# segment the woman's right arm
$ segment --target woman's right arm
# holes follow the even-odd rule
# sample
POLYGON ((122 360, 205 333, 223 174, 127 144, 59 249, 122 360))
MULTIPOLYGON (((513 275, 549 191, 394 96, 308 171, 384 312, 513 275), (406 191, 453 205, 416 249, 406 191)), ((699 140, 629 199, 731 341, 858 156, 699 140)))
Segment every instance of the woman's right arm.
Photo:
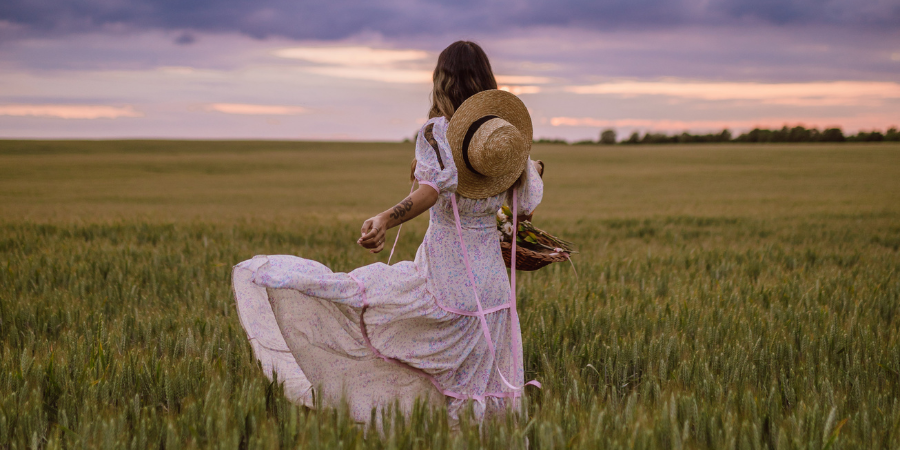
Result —
POLYGON ((358 244, 374 253, 378 253, 383 249, 387 230, 414 218, 430 208, 436 203, 439 195, 435 188, 427 185, 421 185, 417 190, 393 207, 365 221, 361 229, 361 236, 358 240, 358 244))

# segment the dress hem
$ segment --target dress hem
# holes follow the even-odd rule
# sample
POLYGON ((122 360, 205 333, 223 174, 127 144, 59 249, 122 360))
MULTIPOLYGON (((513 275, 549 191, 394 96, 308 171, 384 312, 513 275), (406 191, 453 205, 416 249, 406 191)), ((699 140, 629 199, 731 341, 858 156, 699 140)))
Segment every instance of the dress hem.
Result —
MULTIPOLYGON (((486 397, 503 398, 517 398, 523 394, 518 391, 494 393, 486 393, 482 395, 467 395, 448 390, 443 388, 434 376, 429 374, 423 370, 412 366, 402 361, 384 355, 373 346, 370 341, 364 319, 365 313, 369 305, 367 299, 365 287, 361 280, 351 274, 347 275, 356 282, 359 288, 363 306, 360 315, 360 328, 366 347, 377 357, 385 361, 410 370, 431 382, 438 391, 445 396, 459 400, 466 400, 470 399, 483 402, 486 397)), ((483 313, 494 312, 509 307, 509 304, 504 304, 483 313)), ((442 306, 432 294, 437 305, 448 312, 455 313, 455 312, 442 306)), ((469 316, 480 316, 477 312, 473 314, 457 314, 469 316)))

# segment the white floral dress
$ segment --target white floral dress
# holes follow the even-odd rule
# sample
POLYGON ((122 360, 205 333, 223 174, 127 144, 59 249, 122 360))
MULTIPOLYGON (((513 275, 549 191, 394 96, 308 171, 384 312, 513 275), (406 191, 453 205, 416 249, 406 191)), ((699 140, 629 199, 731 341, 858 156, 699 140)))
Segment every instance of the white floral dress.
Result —
MULTIPOLYGON (((233 285, 240 320, 266 376, 272 379, 274 371, 291 401, 314 407, 313 390, 319 403, 333 407, 346 400, 357 422, 369 422, 373 411, 396 402, 407 411, 416 398, 427 398, 434 404, 446 403, 452 420, 470 400, 478 420, 514 404, 523 391, 524 376, 520 330, 508 274, 501 255, 495 214, 506 198, 506 192, 486 199, 470 199, 456 195, 457 173, 446 137, 448 121, 442 117, 428 121, 416 141, 416 179, 440 192, 439 199, 430 210, 429 228, 413 260, 388 265, 378 262, 346 273, 335 273, 318 262, 294 256, 258 256, 234 266, 233 285), (424 130, 431 124, 436 149, 426 141, 424 130)), ((530 214, 542 200, 543 184, 532 164, 528 164, 524 182, 517 190, 517 210, 530 214)))

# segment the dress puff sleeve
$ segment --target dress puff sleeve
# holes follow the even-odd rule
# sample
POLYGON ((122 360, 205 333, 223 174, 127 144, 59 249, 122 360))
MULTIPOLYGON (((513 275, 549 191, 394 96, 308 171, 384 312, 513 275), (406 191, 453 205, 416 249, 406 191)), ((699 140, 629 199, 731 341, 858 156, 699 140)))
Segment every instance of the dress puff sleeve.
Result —
POLYGON ((517 195, 519 214, 532 214, 542 200, 543 192, 543 182, 541 177, 534 165, 532 160, 529 158, 521 184, 518 190, 517 195))
POLYGON ((439 192, 456 192, 458 181, 457 172, 446 136, 448 121, 443 117, 438 117, 430 120, 424 125, 418 134, 415 156, 417 161, 414 175, 420 184, 430 186, 439 192))

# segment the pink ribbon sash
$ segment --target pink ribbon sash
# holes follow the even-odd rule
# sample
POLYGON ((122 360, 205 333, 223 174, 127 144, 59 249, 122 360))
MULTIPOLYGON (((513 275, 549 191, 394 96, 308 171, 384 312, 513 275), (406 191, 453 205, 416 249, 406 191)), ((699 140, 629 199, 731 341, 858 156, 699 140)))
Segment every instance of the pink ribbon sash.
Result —
MULTIPOLYGON (((511 349, 513 361, 513 368, 519 367, 521 356, 518 350, 521 345, 520 330, 515 330, 515 325, 519 323, 516 307, 516 278, 515 263, 517 246, 515 236, 517 229, 517 190, 513 188, 513 222, 514 232, 511 259, 511 286, 509 302, 489 309, 484 309, 481 303, 462 233, 461 222, 455 192, 450 197, 461 250, 469 281, 472 285, 477 308, 477 312, 463 311, 450 311, 467 316, 478 316, 481 327, 489 348, 495 361, 497 353, 485 316, 508 307, 511 311, 510 332, 512 339, 511 349)), ((530 385, 541 388, 541 384, 535 380, 530 381, 518 387, 509 382, 498 366, 497 371, 502 381, 513 392, 486 393, 482 395, 467 395, 443 389, 439 382, 431 375, 420 369, 411 366, 394 358, 385 356, 371 344, 363 318, 368 305, 364 284, 354 276, 350 275, 353 280, 358 284, 363 300, 363 307, 360 317, 360 325, 365 344, 374 355, 386 362, 407 368, 429 380, 439 392, 448 397, 459 399, 470 398, 483 403, 485 397, 505 397, 514 398, 520 396, 524 387, 530 385)), ((399 228, 388 259, 389 266, 395 250, 402 227, 402 223, 399 228)), ((439 191, 433 184, 419 182, 428 185, 439 191)), ((415 184, 411 188, 410 195, 414 192, 415 184)))
MULTIPOLYGON (((517 246, 515 236, 517 232, 517 189, 513 187, 513 237, 511 259, 511 283, 509 307, 511 312, 510 331, 512 338, 512 344, 513 368, 518 367, 521 356, 517 350, 521 344, 520 339, 520 333, 516 333, 515 325, 519 323, 516 307, 516 279, 515 262, 517 246)), ((496 362, 496 351, 485 317, 485 312, 481 304, 462 234, 461 223, 455 193, 450 196, 462 253, 468 277, 472 286, 478 310, 478 314, 484 334, 496 362)), ((506 386, 514 391, 521 391, 526 385, 532 385, 540 388, 541 384, 535 380, 530 381, 518 387, 509 382, 498 366, 497 371, 502 381, 506 386)))

